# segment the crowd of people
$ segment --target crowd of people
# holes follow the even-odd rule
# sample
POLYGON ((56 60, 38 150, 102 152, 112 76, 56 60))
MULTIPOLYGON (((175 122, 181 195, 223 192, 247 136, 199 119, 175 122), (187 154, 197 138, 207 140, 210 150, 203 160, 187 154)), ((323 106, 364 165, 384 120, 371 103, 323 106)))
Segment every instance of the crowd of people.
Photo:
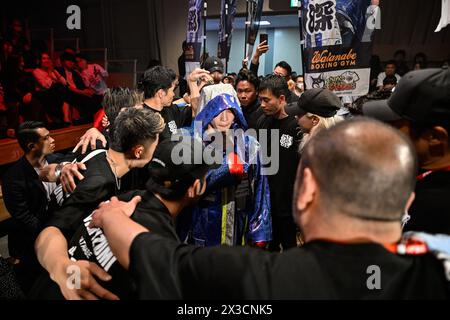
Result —
POLYGON ((30 45, 26 31, 19 20, 14 20, 11 25, 9 34, 1 41, 0 64, 0 122, 0 138, 16 138, 15 133, 20 123, 27 121, 40 121, 45 123, 47 127, 53 129, 66 127, 72 125, 91 123, 94 119, 94 114, 100 109, 103 96, 107 88, 106 81, 108 74, 99 64, 89 63, 89 58, 69 47, 58 53, 58 60, 55 62, 46 48, 35 48, 30 45))
MULTIPOLYGON (((259 57, 270 49, 264 42, 258 46, 251 62, 236 74, 226 74, 221 59, 209 56, 199 68, 181 78, 171 69, 157 64, 146 70, 136 89, 105 87, 106 70, 67 50, 61 56, 61 68, 54 68, 48 53, 40 55, 40 65, 30 75, 36 80, 32 91, 17 91, 16 105, 33 104, 34 119, 24 117, 15 134, 25 155, 3 175, 2 184, 5 204, 14 221, 7 240, 17 282, 10 281, 10 298, 53 299, 383 299, 450 298, 449 258, 450 252, 450 201, 450 69, 428 68, 419 61, 420 69, 409 72, 399 52, 374 79, 377 89, 366 97, 344 100, 325 88, 305 89, 302 76, 296 75, 285 60, 276 64, 272 74, 258 78, 259 57), (101 123, 88 130, 73 151, 63 155, 54 153, 55 143, 48 131, 58 118, 63 123, 71 121, 66 112, 73 106, 77 107, 81 118, 90 121, 100 105, 101 123), (378 278, 370 278, 374 266, 383 274, 378 278), (71 283, 73 270, 78 270, 79 280, 71 283), (179 97, 175 97, 179 83, 183 83, 179 97)), ((10 55, 7 65, 14 57, 23 68, 23 57, 10 55)), ((25 72, 19 68, 15 80, 19 84, 25 72)))

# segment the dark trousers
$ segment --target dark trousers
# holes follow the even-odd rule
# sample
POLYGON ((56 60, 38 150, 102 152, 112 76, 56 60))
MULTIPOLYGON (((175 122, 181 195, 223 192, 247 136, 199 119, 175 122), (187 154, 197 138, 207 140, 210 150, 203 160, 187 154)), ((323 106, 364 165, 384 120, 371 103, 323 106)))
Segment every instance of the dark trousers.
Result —
POLYGON ((56 122, 62 122, 63 118, 63 114, 62 107, 64 102, 65 96, 65 91, 63 87, 59 85, 55 85, 49 89, 50 90, 37 92, 34 95, 37 100, 42 104, 47 115, 49 115, 56 122))
POLYGON ((68 91, 67 96, 67 101, 70 105, 74 107, 79 111, 80 117, 88 122, 92 122, 94 114, 101 108, 101 102, 104 97, 94 95, 93 97, 84 96, 70 91, 68 91))
POLYGON ((293 247, 297 247, 297 228, 292 216, 280 216, 272 215, 272 240, 269 246, 269 250, 275 252, 279 252, 281 249, 286 250, 293 247))

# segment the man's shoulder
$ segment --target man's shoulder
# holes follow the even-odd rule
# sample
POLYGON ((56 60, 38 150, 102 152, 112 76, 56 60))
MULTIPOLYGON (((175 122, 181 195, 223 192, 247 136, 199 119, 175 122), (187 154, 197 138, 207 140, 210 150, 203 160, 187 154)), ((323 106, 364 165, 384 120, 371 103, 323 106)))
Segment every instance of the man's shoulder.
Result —
POLYGON ((273 118, 268 116, 262 112, 259 116, 256 122, 256 129, 270 129, 273 122, 273 118))
POLYGON ((5 183, 12 182, 9 180, 15 180, 19 178, 20 177, 25 177, 31 166, 28 162, 25 157, 22 157, 10 166, 7 170, 3 175, 2 178, 2 182, 5 183))
POLYGON ((280 129, 283 131, 294 134, 299 131, 299 127, 297 121, 295 117, 289 115, 288 117, 283 119, 281 123, 280 129))

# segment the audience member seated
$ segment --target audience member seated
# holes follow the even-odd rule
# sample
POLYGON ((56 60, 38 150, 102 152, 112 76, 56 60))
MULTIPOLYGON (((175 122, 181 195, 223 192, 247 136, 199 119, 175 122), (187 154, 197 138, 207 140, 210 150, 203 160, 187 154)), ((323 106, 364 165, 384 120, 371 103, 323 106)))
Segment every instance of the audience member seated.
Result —
POLYGON ((407 73, 408 73, 410 69, 409 68, 405 60, 406 60, 406 54, 405 50, 399 50, 395 52, 394 57, 395 62, 397 67, 396 72, 402 77, 407 73))
POLYGON ((108 72, 99 65, 98 64, 88 63, 88 58, 82 54, 78 54, 76 57, 76 66, 81 75, 86 88, 91 89, 94 91, 92 98, 94 102, 93 105, 92 115, 96 113, 101 107, 101 103, 104 95, 108 87, 105 80, 108 76, 108 72))
POLYGON ((10 41, 4 40, 2 43, 1 47, 0 56, 0 72, 3 73, 4 69, 6 66, 8 59, 13 53, 13 47, 10 41))
MULTIPOLYGON (((5 92, 5 101, 8 107, 8 110, 17 110, 24 121, 36 121, 45 122, 46 118, 44 108, 40 102, 36 97, 36 89, 35 80, 32 74, 24 70, 24 60, 22 56, 18 55, 12 55, 9 60, 4 74, 5 92)), ((19 121, 19 115, 11 111, 10 119, 11 123, 10 127, 16 129, 19 121)))
POLYGON ((28 30, 24 29, 22 22, 18 19, 14 19, 11 24, 6 39, 10 42, 13 47, 13 53, 19 55, 23 55, 25 63, 27 69, 35 67, 35 57, 29 42, 28 30))
POLYGON ((378 76, 377 85, 378 89, 380 89, 383 87, 383 83, 384 79, 388 76, 395 76, 397 79, 398 82, 401 78, 396 72, 396 62, 393 60, 390 61, 388 61, 385 65, 385 71, 380 73, 378 76))
POLYGON ((413 60, 413 69, 415 70, 419 70, 428 68, 428 61, 427 56, 423 53, 421 52, 416 54, 413 60))
POLYGON ((67 81, 53 68, 53 63, 48 53, 42 53, 40 56, 40 67, 34 70, 33 74, 37 83, 35 96, 42 104, 46 110, 48 121, 52 128, 70 125, 70 106, 65 102, 67 81))
POLYGON ((98 109, 96 105, 97 99, 93 98, 95 93, 94 89, 86 87, 81 76, 75 68, 76 59, 74 55, 64 52, 60 57, 61 67, 56 69, 65 79, 67 83, 67 98, 66 100, 69 104, 77 109, 80 115, 80 119, 74 119, 72 124, 78 124, 93 122, 93 116, 98 109))

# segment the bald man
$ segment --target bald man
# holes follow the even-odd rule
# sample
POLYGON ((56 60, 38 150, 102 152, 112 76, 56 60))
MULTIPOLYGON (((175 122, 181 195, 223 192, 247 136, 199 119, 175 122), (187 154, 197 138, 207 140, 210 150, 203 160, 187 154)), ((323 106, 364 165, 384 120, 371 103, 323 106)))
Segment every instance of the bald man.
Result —
MULTIPOLYGON (((138 280, 140 298, 173 298, 178 292, 161 291, 159 296, 150 294, 153 287, 164 288, 167 283, 175 284, 183 298, 216 299, 391 299, 449 298, 450 294, 443 264, 428 251, 424 242, 403 242, 401 246, 401 217, 414 198, 416 155, 408 139, 395 129, 374 120, 361 118, 341 123, 331 129, 320 132, 304 149, 297 176, 293 207, 294 218, 304 234, 306 244, 300 248, 294 248, 281 253, 271 253, 249 248, 200 248, 184 245, 158 236, 131 221, 125 213, 131 215, 139 198, 129 203, 103 204, 94 216, 94 224, 103 228, 119 262, 138 280), (420 252, 420 255, 400 255, 399 252, 420 252)), ((449 238, 443 237, 439 240, 443 246, 450 244, 449 238)))

